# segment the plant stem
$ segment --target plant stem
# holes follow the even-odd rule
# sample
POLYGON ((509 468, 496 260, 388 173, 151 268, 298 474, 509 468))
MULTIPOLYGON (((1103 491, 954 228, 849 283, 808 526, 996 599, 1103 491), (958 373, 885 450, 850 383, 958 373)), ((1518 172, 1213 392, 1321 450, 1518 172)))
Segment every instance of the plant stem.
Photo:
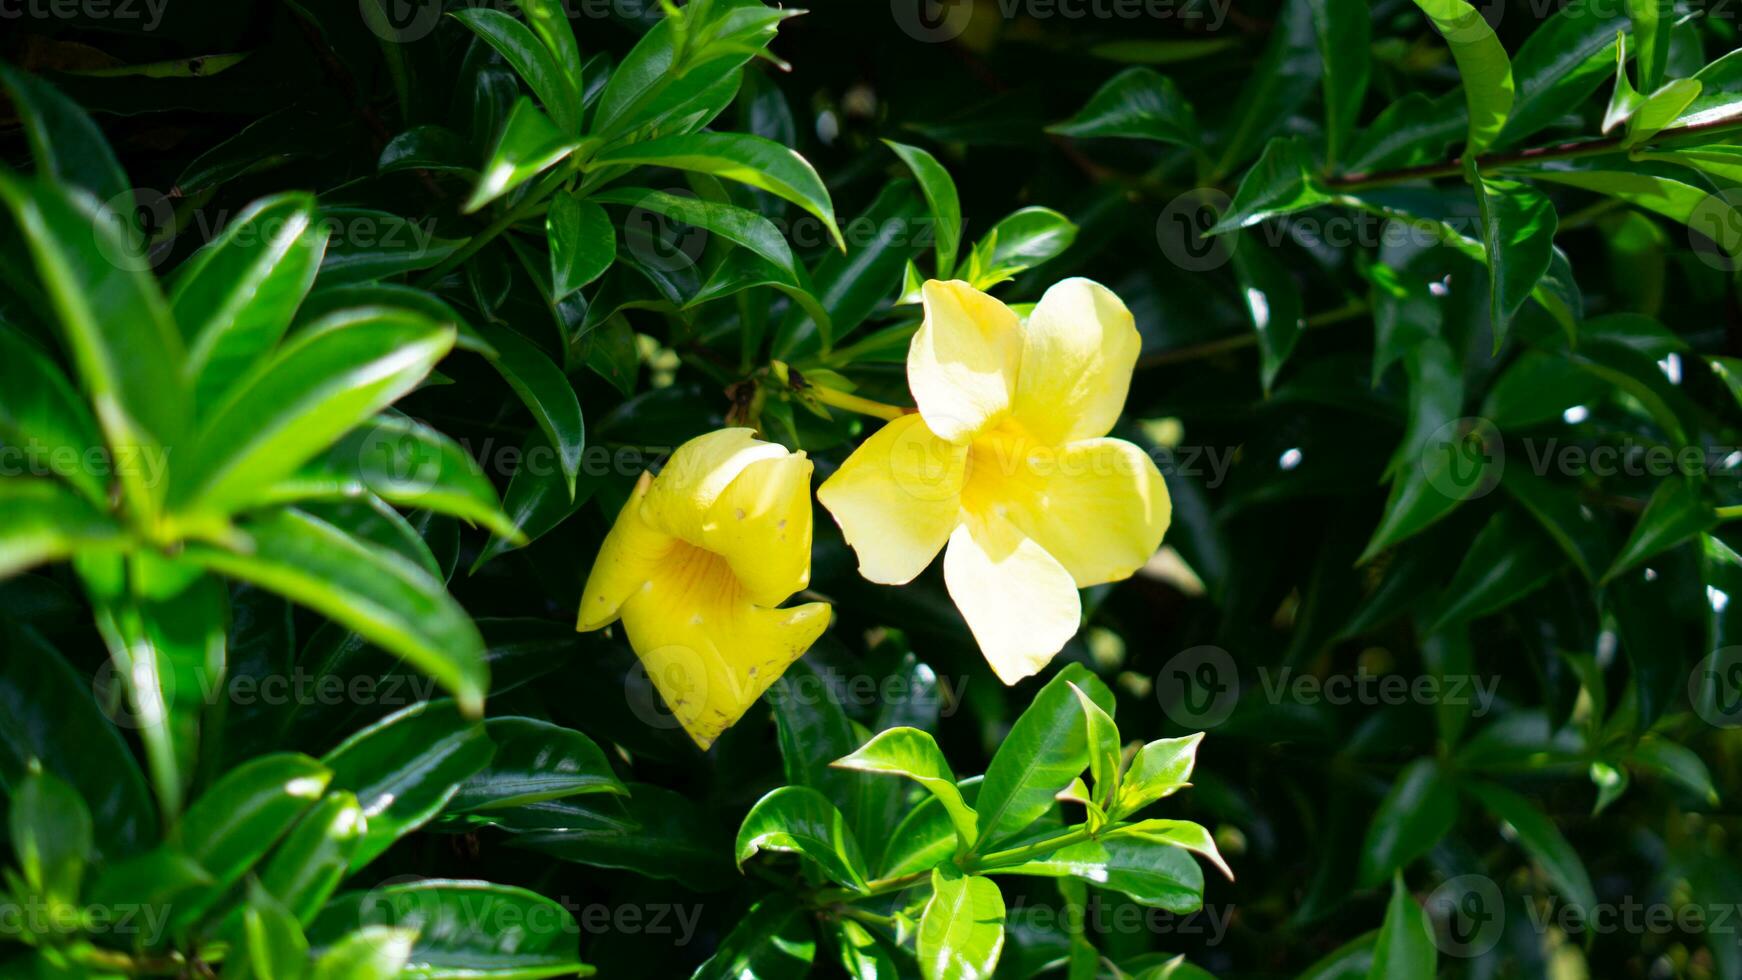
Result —
POLYGON ((819 385, 813 385, 807 389, 823 404, 850 411, 891 421, 913 412, 913 410, 874 401, 819 385))
POLYGON ((546 198, 566 180, 580 163, 572 156, 569 161, 555 168, 541 179, 523 200, 477 234, 468 239, 465 244, 418 279, 419 287, 428 288, 520 221, 529 216, 545 203, 546 198))
MULTIPOLYGON (((1477 158, 1478 167, 1483 170, 1608 154, 1623 151, 1625 134, 1592 140, 1572 141, 1517 151, 1484 155, 1477 158)), ((1463 175, 1463 158, 1459 157, 1451 160, 1388 171, 1339 175, 1326 178, 1327 187, 1342 190, 1366 189, 1419 180, 1463 175)), ((1728 118, 1657 134, 1657 140, 1680 140, 1690 137, 1700 137, 1742 129, 1742 118, 1728 118)))
POLYGON ((968 871, 991 870, 1023 863, 1035 857, 1055 851, 1063 847, 1088 840, 1093 836, 1085 824, 1058 836, 1045 839, 1022 846, 977 857, 971 853, 965 861, 968 871))
POLYGON ((825 905, 872 897, 904 890, 930 879, 930 869, 895 877, 875 880, 868 882, 866 892, 843 887, 830 888, 817 891, 811 897, 813 905, 825 905))
POLYGON ((1719 521, 1727 521, 1742 518, 1742 504, 1719 507, 1715 509, 1715 515, 1719 521))

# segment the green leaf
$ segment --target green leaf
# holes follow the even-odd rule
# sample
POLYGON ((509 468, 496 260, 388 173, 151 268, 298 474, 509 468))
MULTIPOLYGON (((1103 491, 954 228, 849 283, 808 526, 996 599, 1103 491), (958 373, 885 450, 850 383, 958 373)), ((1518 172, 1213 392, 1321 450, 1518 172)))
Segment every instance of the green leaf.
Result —
POLYGON ((740 980, 751 977, 761 980, 799 980, 809 974, 815 957, 816 943, 806 910, 798 906, 788 896, 776 894, 757 901, 719 943, 718 949, 691 975, 691 980, 740 980))
POLYGON ((569 194, 558 193, 552 202, 545 218, 551 258, 551 299, 561 301, 580 288, 594 281, 610 267, 616 258, 615 229, 604 210, 596 204, 569 194))
POLYGON ((958 192, 950 174, 934 156, 921 148, 884 139, 885 143, 913 173, 931 211, 936 259, 935 276, 944 280, 952 276, 957 252, 961 242, 963 222, 958 192))
POLYGON ((350 872, 353 860, 363 841, 367 820, 356 796, 351 792, 340 790, 329 793, 297 823, 267 861, 260 872, 260 884, 272 895, 302 924, 307 925, 350 872))
POLYGON ((859 891, 865 891, 866 874, 859 847, 839 810, 816 790, 801 786, 786 786, 768 793, 752 807, 740 827, 734 849, 735 859, 740 866, 760 850, 773 850, 800 854, 815 862, 833 881, 859 891))
POLYGON ((1279 371, 1294 349, 1303 327, 1303 306, 1300 287, 1290 270, 1252 233, 1242 233, 1236 239, 1233 255, 1235 275, 1240 285, 1242 302, 1257 339, 1260 353, 1261 381, 1265 391, 1269 392, 1279 371))
POLYGON ((350 933, 331 945, 312 965, 308 980, 397 980, 411 956, 419 934, 416 929, 367 926, 350 933))
MULTIPOLYGON (((585 67, 565 6, 557 0, 515 0, 529 25, 554 58, 558 71, 567 81, 575 97, 574 112, 578 121, 582 109, 581 100, 585 67)), ((553 109, 552 114, 561 118, 562 112, 553 109)))
POLYGON ((90 410, 49 355, 20 332, 0 324, 0 440, 21 454, 16 466, 28 473, 52 474, 70 484, 99 509, 108 506, 104 477, 83 458, 103 444, 90 410))
POLYGON ((274 897, 256 882, 250 882, 242 911, 240 928, 232 942, 222 975, 223 980, 302 980, 308 954, 308 946, 299 923, 274 897))
POLYGON ((1311 0, 1288 0, 1281 7, 1262 57, 1249 69, 1249 79, 1228 114, 1221 154, 1211 173, 1217 176, 1230 174, 1250 157, 1251 153, 1284 126, 1289 117, 1309 99, 1319 81, 1323 63, 1320 55, 1311 0))
POLYGON ((1190 779, 1204 734, 1200 732, 1189 736, 1151 741, 1139 749, 1123 776, 1115 807, 1111 814, 1115 820, 1131 814, 1190 785, 1190 779))
POLYGON ((1636 744, 1628 758, 1632 764, 1678 785, 1709 806, 1716 807, 1720 801, 1719 792, 1713 781, 1709 768, 1696 752, 1686 746, 1655 736, 1646 736, 1636 744))
POLYGON ((771 345, 774 356, 791 360, 795 354, 838 342, 864 322, 879 306, 893 299, 907 263, 924 245, 906 230, 926 213, 910 182, 898 182, 885 185, 864 214, 849 223, 853 229, 870 229, 869 240, 856 233, 854 248, 847 253, 830 252, 817 263, 813 274, 814 292, 829 316, 825 322, 797 307, 791 310, 778 329, 771 345))
POLYGON ((578 143, 555 125, 528 100, 522 97, 515 104, 501 134, 490 153, 477 185, 463 206, 464 214, 476 211, 564 159, 578 147, 578 143))
POLYGON ((801 274, 789 245, 775 224, 753 211, 727 203, 718 203, 647 188, 616 188, 593 195, 593 200, 605 204, 617 204, 666 216, 677 222, 710 231, 748 249, 771 264, 793 283, 797 283, 801 274))
POLYGON ((1597 908, 1597 896, 1578 853, 1555 826, 1552 820, 1526 798, 1494 784, 1476 781, 1466 785, 1467 791, 1479 800, 1492 816, 1510 826, 1521 846, 1540 866, 1550 882, 1568 902, 1586 911, 1597 908))
POLYGON ((664 137, 607 150, 594 157, 588 169, 609 165, 656 166, 714 175, 764 190, 801 207, 820 220, 838 247, 845 251, 845 243, 837 225, 828 191, 812 166, 792 149, 759 137, 738 133, 692 133, 664 137))
POLYGON ((1504 47, 1478 10, 1462 0, 1415 0, 1415 4, 1426 14, 1447 42, 1463 82, 1469 117, 1469 127, 1465 150, 1466 159, 1482 152, 1495 142, 1512 110, 1515 95, 1513 71, 1504 47))
POLYGON ((465 244, 465 239, 446 239, 434 237, 436 222, 432 219, 415 220, 384 211, 349 207, 322 207, 319 219, 320 224, 335 229, 335 234, 329 241, 318 276, 322 288, 374 281, 433 267, 446 259, 465 244))
POLYGON ((873 773, 883 773, 907 776, 928 790, 943 806, 957 833, 961 852, 972 847, 978 839, 978 820, 975 811, 964 801, 948 762, 930 734, 912 727, 896 727, 879 733, 852 753, 832 763, 835 767, 873 773))
POLYGON ((1662 5, 1654 0, 1627 0, 1627 12, 1632 25, 1632 32, 1636 43, 1639 80, 1638 88, 1645 91, 1656 90, 1663 80, 1669 52, 1670 32, 1667 25, 1661 23, 1662 5))
POLYGON ((1431 629, 1436 631, 1450 624, 1486 615, 1516 603, 1547 583, 1565 565, 1566 557, 1553 540, 1535 526, 1531 520, 1510 509, 1495 514, 1470 545, 1445 592, 1446 600, 1431 629))
POLYGON ((120 529, 70 488, 52 480, 12 476, 0 481, 0 505, 5 509, 6 519, 0 526, 0 580, 41 563, 66 559, 83 550, 108 547, 119 548, 122 542, 120 529))
POLYGON ((172 908, 182 901, 208 891, 216 882, 201 865, 178 848, 168 845, 160 845, 139 855, 106 864, 93 882, 85 898, 87 906, 116 907, 126 902, 172 908))
POLYGON ((38 178, 85 192, 119 215, 129 215, 133 210, 132 186, 99 128, 75 102, 38 77, 7 64, 0 64, 0 82, 11 99, 36 164, 38 178))
POLYGON ((216 516, 263 500, 268 490, 353 428, 414 388, 453 346, 455 331, 416 314, 377 308, 363 308, 333 315, 297 334, 285 347, 235 384, 231 394, 202 426, 197 441, 178 478, 173 498, 178 506, 216 516))
POLYGON ((1625 27, 1618 5, 1561 8, 1530 34, 1511 61, 1516 87, 1516 100, 1499 137, 1495 140, 1495 148, 1502 149, 1527 139, 1576 110, 1611 74, 1618 31, 1625 27))
POLYGON ((1685 110, 1696 101, 1701 91, 1701 83, 1691 79, 1682 79, 1667 83, 1647 97, 1627 118, 1627 134, 1622 144, 1625 149, 1643 144, 1680 118, 1685 110))
POLYGON ((1605 584, 1649 558, 1710 529, 1718 523, 1717 515, 1702 490, 1703 484, 1686 478, 1670 477, 1660 482, 1619 553, 1598 584, 1605 584))
POLYGON ((28 778, 33 764, 69 783, 89 806, 97 847, 110 862, 137 852, 143 844, 156 839, 156 820, 143 777, 130 749, 92 696, 92 684, 68 664, 62 654, 22 626, 0 619, 0 785, 10 794, 28 778))
POLYGON ((718 822, 704 817, 685 796, 656 786, 631 782, 628 798, 598 794, 469 815, 469 819, 495 825, 513 834, 508 843, 567 861, 599 867, 627 869, 647 878, 677 881, 694 890, 714 890, 733 880, 729 840, 724 840, 718 822))
POLYGON ((237 883, 272 847, 321 797, 333 773, 311 757, 292 753, 281 753, 257 757, 229 771, 189 806, 170 838, 211 875, 221 889, 209 891, 203 899, 180 904, 172 913, 172 930, 193 924, 209 912, 224 889, 237 883))
POLYGON ((572 499, 576 493, 576 483, 586 439, 585 423, 575 390, 564 372, 547 354, 511 328, 490 324, 480 328, 482 335, 499 353, 494 365, 533 416, 539 428, 557 451, 560 469, 568 496, 572 499))
POLYGON ((1742 223, 1737 220, 1734 206, 1699 186, 1650 173, 1615 170, 1540 169, 1529 172, 1533 178, 1580 188, 1609 196, 1684 224, 1710 239, 1729 256, 1742 255, 1742 223))
POLYGON ((1632 672, 1632 686, 1639 729, 1647 729, 1665 711, 1680 689, 1685 689, 1687 676, 1679 633, 1668 626, 1674 622, 1670 584, 1662 579, 1635 572, 1618 576, 1607 585, 1601 594, 1602 607, 1613 617, 1622 648, 1632 672))
POLYGON ((1071 683, 1070 687, 1084 713, 1089 766, 1094 785, 1094 802, 1104 811, 1111 806, 1119 791, 1122 746, 1117 728, 1110 713, 1101 707, 1077 685, 1071 683))
POLYGON ((179 382, 182 346, 167 305, 145 263, 130 256, 117 217, 100 209, 92 199, 0 173, 0 201, 17 224, 42 286, 60 322, 61 335, 113 456, 134 465, 117 466, 122 496, 134 518, 148 523, 156 518, 165 487, 149 480, 147 464, 165 459, 165 447, 181 445, 189 413, 188 398, 179 382))
MULTIPOLYGON (((524 464, 515 469, 504 495, 503 509, 517 534, 513 539, 495 534, 479 553, 470 570, 473 574, 491 559, 514 548, 537 540, 576 513, 590 500, 604 481, 589 474, 578 482, 572 500, 561 467, 524 464)), ((536 429, 529 433, 521 448, 521 459, 559 458, 542 431, 536 429)))
POLYGON ((1101 839, 1128 837, 1180 848, 1204 856, 1232 882, 1234 874, 1221 855, 1210 832, 1202 825, 1188 821, 1165 819, 1151 819, 1117 827, 1106 832, 1101 839))
POLYGON ((1466 157, 1466 178, 1476 193, 1484 254, 1490 273, 1490 316, 1494 334, 1494 351, 1499 351, 1511 320, 1550 268, 1558 220, 1552 203, 1539 191, 1524 182, 1491 179, 1481 175, 1472 157, 1466 157))
POLYGON ((1413 762, 1400 773, 1373 816, 1362 848, 1358 878, 1362 887, 1374 887, 1431 849, 1452 828, 1457 816, 1457 794, 1452 784, 1433 758, 1421 758, 1413 762))
POLYGON ((1460 417, 1463 401, 1463 378, 1444 339, 1432 338, 1417 344, 1404 358, 1409 377, 1409 426, 1391 462, 1392 485, 1381 520, 1360 559, 1368 562, 1381 551, 1426 529, 1484 486, 1494 465, 1486 431, 1479 427, 1466 432, 1454 424, 1460 417))
POLYGON ((1012 213, 1001 220, 973 247, 967 267, 966 277, 974 287, 984 290, 1040 265, 1061 254, 1074 242, 1078 227, 1061 213, 1042 207, 1026 207, 1012 213))
POLYGON ((1173 843, 1160 843, 1140 837, 1108 834, 1098 839, 1071 844, 1038 858, 1018 864, 985 868, 985 873, 1075 878, 1105 889, 1121 892, 1140 904, 1184 915, 1202 907, 1203 872, 1188 852, 1173 843))
POLYGON ((189 559, 221 573, 254 583, 313 609, 405 659, 453 692, 467 715, 479 715, 488 681, 481 638, 469 617, 446 592, 442 583, 413 565, 365 545, 330 524, 306 514, 286 509, 261 516, 242 528, 252 548, 235 551, 204 545, 190 545, 185 553, 189 559))
POLYGON ((54 905, 71 904, 78 900, 87 861, 94 855, 93 818, 79 792, 55 775, 38 770, 30 772, 10 794, 8 824, 12 851, 25 884, 31 889, 32 896, 42 898, 54 905))
POLYGON ((937 868, 932 871, 932 896, 925 907, 920 920, 916 940, 921 975, 927 980, 989 980, 996 969, 1004 943, 1005 904, 998 886, 989 879, 937 868))
POLYGON ((1322 85, 1325 116, 1327 169, 1333 169, 1353 131, 1365 98, 1371 67, 1369 52, 1371 45, 1372 15, 1366 4, 1358 0, 1309 0, 1317 45, 1322 64, 1322 85))
POLYGON ((1150 140, 1194 148, 1201 144, 1201 136, 1192 107, 1179 92, 1172 80, 1149 68, 1133 67, 1120 72, 1101 86, 1074 117, 1047 127, 1047 132, 1078 138, 1125 138, 1150 140))
POLYGON ((1431 925, 1425 912, 1410 895, 1404 886, 1401 874, 1393 876, 1392 892, 1385 918, 1372 947, 1372 963, 1366 974, 1367 980, 1418 980, 1435 975, 1436 949, 1431 925))
POLYGON ((280 340, 313 282, 326 248, 327 231, 313 224, 314 198, 306 194, 286 194, 256 201, 227 226, 220 237, 200 250, 178 271, 170 297, 171 308, 189 349, 182 376, 193 385, 197 405, 216 406, 233 382, 258 364, 280 340))
POLYGON ((451 812, 495 809, 591 793, 628 794, 598 745, 581 732, 544 721, 522 717, 500 717, 487 720, 486 731, 496 749, 491 762, 464 782, 446 808, 451 812))
POLYGON ((1389 168, 1413 166, 1443 161, 1447 150, 1466 130, 1467 111, 1462 101, 1461 90, 1455 89, 1435 99, 1431 99, 1419 92, 1409 92, 1388 105, 1353 141, 1344 170, 1351 172, 1368 173, 1389 168))
POLYGON ((503 513, 493 484, 465 448, 431 428, 405 416, 392 413, 380 415, 350 431, 327 452, 263 492, 259 502, 271 504, 315 500, 355 500, 369 493, 397 506, 446 514, 483 526, 494 534, 525 543, 511 520, 503 513))
POLYGON ((1305 142, 1298 138, 1277 137, 1268 143, 1258 161, 1247 171, 1227 209, 1204 235, 1209 237, 1252 226, 1266 219, 1314 207, 1332 200, 1332 196, 1323 190, 1312 173, 1310 157, 1305 142))
POLYGON ((1071 688, 1073 684, 1085 691, 1093 702, 1110 712, 1115 705, 1111 692, 1081 664, 1071 663, 1048 681, 1012 726, 989 765, 977 801, 981 850, 998 844, 1020 833, 1053 806, 1053 797, 1088 767, 1089 753, 1082 708, 1071 688))
POLYGON ((556 902, 528 890, 480 881, 427 880, 376 888, 367 892, 348 892, 331 901, 307 930, 310 944, 327 956, 361 926, 387 926, 416 935, 406 968, 409 974, 424 980, 532 980, 550 977, 588 976, 596 971, 579 960, 580 931, 569 912, 556 902))
POLYGON ((526 25, 504 11, 485 7, 455 10, 451 15, 469 28, 499 53, 527 84, 562 131, 568 133, 579 133, 581 101, 578 83, 580 72, 578 49, 564 17, 559 12, 549 17, 529 18, 547 43, 553 39, 559 43, 565 34, 575 59, 574 64, 564 65, 556 52, 526 25))
POLYGON ((489 764, 494 749, 481 722, 464 718, 454 701, 442 700, 415 704, 393 714, 347 738, 321 760, 331 769, 333 787, 353 793, 367 818, 363 838, 352 855, 350 867, 354 871, 371 862, 395 841, 433 819, 469 779, 489 764))

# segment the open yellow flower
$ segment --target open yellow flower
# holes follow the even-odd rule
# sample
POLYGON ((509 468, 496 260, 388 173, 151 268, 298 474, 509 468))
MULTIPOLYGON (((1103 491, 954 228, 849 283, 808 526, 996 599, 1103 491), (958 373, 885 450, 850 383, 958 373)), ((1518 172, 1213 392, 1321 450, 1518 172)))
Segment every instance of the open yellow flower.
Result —
POLYGON ((919 412, 891 421, 858 448, 817 493, 859 558, 861 575, 880 584, 907 584, 947 545, 943 571, 947 588, 996 674, 1008 685, 1035 673, 1058 652, 1080 624, 1079 588, 1128 578, 1154 554, 1171 519, 1170 499, 1156 464, 1135 444, 1106 437, 1123 408, 1140 344, 1132 315, 1114 293, 1087 279, 1069 279, 1049 288, 1025 322, 1005 304, 961 281, 930 281, 923 286, 924 321, 912 339, 906 373, 919 412))
POLYGON ((732 428, 694 438, 676 450, 657 477, 644 473, 606 538, 584 589, 577 630, 597 630, 621 619, 629 641, 676 719, 702 748, 707 748, 817 639, 829 621, 829 605, 818 601, 790 608, 774 608, 809 584, 812 529, 809 489, 812 464, 803 454, 754 439, 750 429, 732 428))

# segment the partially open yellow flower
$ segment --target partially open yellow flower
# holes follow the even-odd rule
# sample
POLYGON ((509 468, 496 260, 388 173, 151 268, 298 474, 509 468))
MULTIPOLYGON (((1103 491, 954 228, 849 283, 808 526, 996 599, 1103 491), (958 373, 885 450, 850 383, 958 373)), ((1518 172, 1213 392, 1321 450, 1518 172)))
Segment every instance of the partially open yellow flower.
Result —
POLYGON ((961 281, 928 281, 923 288, 924 321, 911 342, 906 373, 919 413, 891 421, 858 448, 817 493, 859 558, 861 575, 874 582, 903 585, 917 576, 948 543, 943 570, 947 588, 997 675, 1008 685, 1035 673, 1058 652, 1080 624, 1079 588, 1128 578, 1155 553, 1171 518, 1170 496, 1152 459, 1130 442, 1105 437, 1122 411, 1140 345, 1132 314, 1109 289, 1085 279, 1069 279, 1049 288, 1025 322, 1006 305, 961 281))
POLYGON ((701 748, 707 748, 817 639, 829 621, 829 605, 818 601, 790 608, 774 608, 809 584, 812 527, 809 487, 812 464, 804 455, 753 438, 751 429, 733 428, 694 438, 676 450, 657 477, 644 473, 605 540, 584 589, 577 630, 598 630, 621 618, 630 643, 677 720, 701 748))

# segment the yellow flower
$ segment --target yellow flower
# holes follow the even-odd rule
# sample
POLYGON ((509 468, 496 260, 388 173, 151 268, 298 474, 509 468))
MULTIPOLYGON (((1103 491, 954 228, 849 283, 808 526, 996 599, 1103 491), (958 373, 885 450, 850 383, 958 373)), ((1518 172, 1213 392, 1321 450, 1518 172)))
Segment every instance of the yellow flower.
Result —
POLYGON ((817 639, 829 621, 829 605, 818 601, 790 608, 774 608, 809 584, 812 527, 809 487, 812 464, 804 455, 753 438, 751 429, 733 428, 697 437, 678 448, 657 477, 644 473, 604 542, 584 589, 577 630, 597 630, 621 619, 627 637, 671 711, 697 744, 706 749, 817 639))
POLYGON ((1079 588, 1128 578, 1154 554, 1170 521, 1171 502, 1155 463, 1135 444, 1106 437, 1123 408, 1140 344, 1132 314, 1110 290, 1086 279, 1070 279, 1050 287, 1025 322, 1006 305, 961 281, 928 281, 923 288, 924 321, 911 342, 906 373, 919 412, 891 421, 858 448, 817 493, 859 558, 861 575, 874 582, 905 585, 926 568, 945 544, 944 573, 947 588, 996 674, 1008 685, 1035 673, 1058 652, 1080 624, 1079 588))

